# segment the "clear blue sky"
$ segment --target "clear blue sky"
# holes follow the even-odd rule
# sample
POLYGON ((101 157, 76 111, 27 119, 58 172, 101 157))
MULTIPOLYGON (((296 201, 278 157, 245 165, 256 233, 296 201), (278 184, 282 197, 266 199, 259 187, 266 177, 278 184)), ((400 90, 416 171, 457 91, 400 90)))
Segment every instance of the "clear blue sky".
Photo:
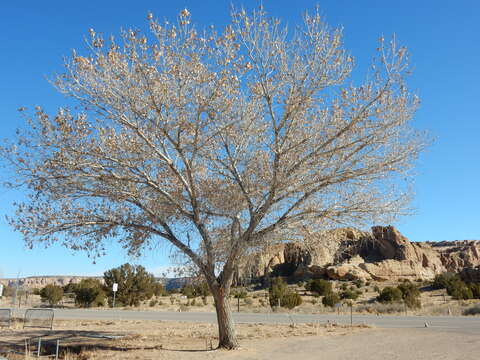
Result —
MULTIPOLYGON (((479 116, 480 52, 480 2, 473 0, 405 0, 401 1, 355 0, 327 0, 321 1, 299 0, 262 0, 267 11, 291 24, 298 23, 303 10, 313 8, 318 3, 329 24, 333 26, 343 25, 346 47, 357 59, 357 76, 361 75, 373 55, 377 40, 382 34, 387 38, 395 33, 400 43, 408 47, 414 67, 414 73, 409 82, 411 88, 417 91, 423 101, 415 119, 415 127, 429 131, 437 140, 420 159, 417 169, 415 215, 401 219, 395 226, 413 241, 469 239, 480 239, 480 219, 478 207, 480 203, 480 120, 479 116)), ((117 0, 87 1, 26 0, 20 1, 2 1, 0 7, 0 138, 10 138, 22 123, 15 109, 21 106, 41 105, 52 110, 66 102, 45 79, 61 71, 62 57, 70 54, 71 48, 82 49, 89 27, 105 34, 117 34, 120 28, 136 27, 145 28, 147 11, 152 11, 156 17, 172 19, 186 6, 192 14, 192 19, 201 27, 213 24, 221 26, 228 21, 230 4, 243 5, 248 9, 258 5, 258 1, 191 0, 175 1, 127 1, 117 0)), ((19 234, 13 232, 5 223, 4 215, 12 212, 11 202, 22 195, 0 187, 0 277, 41 275, 66 274, 100 274, 105 270, 131 260, 126 257, 123 251, 113 244, 109 255, 97 260, 96 265, 82 253, 74 253, 59 246, 26 250, 19 234)), ((154 272, 168 264, 168 246, 135 260, 154 272)), ((0 181, 7 178, 8 174, 0 173, 0 181)))

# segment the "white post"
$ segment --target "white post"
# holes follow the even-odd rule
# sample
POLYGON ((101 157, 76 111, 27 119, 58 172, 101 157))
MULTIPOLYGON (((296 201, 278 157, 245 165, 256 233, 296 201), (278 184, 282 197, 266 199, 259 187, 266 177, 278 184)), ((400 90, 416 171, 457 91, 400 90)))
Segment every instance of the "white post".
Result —
POLYGON ((112 306, 114 309, 115 305, 116 293, 118 290, 118 283, 113 283, 113 288, 112 286, 113 294, 113 301, 112 306))

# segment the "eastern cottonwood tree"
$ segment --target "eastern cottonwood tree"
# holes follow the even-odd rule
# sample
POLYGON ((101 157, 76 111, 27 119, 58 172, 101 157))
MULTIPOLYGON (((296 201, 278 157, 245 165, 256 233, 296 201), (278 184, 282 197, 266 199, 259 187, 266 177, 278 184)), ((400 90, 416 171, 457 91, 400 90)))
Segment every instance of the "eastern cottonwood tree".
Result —
POLYGON ((22 233, 27 244, 61 242, 68 248, 104 254, 104 239, 115 238, 133 255, 161 240, 169 242, 195 264, 206 279, 214 298, 218 319, 220 348, 234 348, 238 346, 228 300, 234 270, 238 260, 268 241, 298 237, 307 229, 324 229, 341 224, 365 224, 399 212, 405 208, 408 172, 424 143, 424 136, 413 130, 409 124, 418 105, 417 97, 408 90, 404 81, 409 68, 406 49, 380 40, 378 56, 365 80, 359 85, 350 77, 355 61, 343 48, 341 29, 329 29, 317 11, 305 15, 302 24, 291 31, 277 19, 267 16, 262 8, 253 12, 233 11, 231 23, 221 31, 196 29, 191 23, 188 10, 181 11, 177 23, 160 23, 149 14, 150 35, 134 30, 124 31, 119 41, 111 37, 108 41, 91 29, 88 54, 75 53, 65 62, 65 72, 55 79, 57 89, 77 103, 73 108, 61 107, 55 115, 49 115, 39 107, 20 131, 17 145, 2 149, 18 175, 18 183, 29 190, 29 199, 16 204, 17 212, 9 222, 22 233))

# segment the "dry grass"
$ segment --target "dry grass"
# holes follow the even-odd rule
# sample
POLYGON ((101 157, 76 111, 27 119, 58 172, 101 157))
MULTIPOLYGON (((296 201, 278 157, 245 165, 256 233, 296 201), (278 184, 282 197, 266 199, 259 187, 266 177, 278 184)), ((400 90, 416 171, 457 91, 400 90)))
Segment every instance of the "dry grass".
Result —
MULTIPOLYGON (((216 325, 210 324, 158 321, 76 321, 56 320, 54 332, 43 332, 45 341, 49 339, 46 334, 50 333, 51 344, 58 338, 65 338, 61 343, 62 358, 74 360, 95 359, 178 359, 179 354, 210 351, 214 350, 218 342, 216 325), (87 334, 101 334, 106 332, 109 334, 124 335, 125 337, 113 340, 84 338, 81 336, 87 334), (65 337, 72 334, 77 336, 65 337)), ((278 338, 343 335, 364 330, 365 326, 350 327, 334 325, 317 324, 298 324, 292 325, 240 324, 236 326, 238 338, 240 342, 278 338)), ((19 344, 20 349, 25 338, 42 335, 39 331, 14 328, 2 337, 2 341, 19 344)), ((7 359, 25 359, 25 356, 9 354, 7 359)), ((55 352, 51 348, 50 353, 55 352)))

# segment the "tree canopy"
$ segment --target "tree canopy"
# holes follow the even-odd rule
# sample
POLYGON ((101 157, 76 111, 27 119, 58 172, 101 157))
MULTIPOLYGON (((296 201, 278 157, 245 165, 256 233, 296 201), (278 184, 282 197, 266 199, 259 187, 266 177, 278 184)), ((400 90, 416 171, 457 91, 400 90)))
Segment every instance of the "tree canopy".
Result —
MULTIPOLYGON (((9 160, 17 174, 17 184, 27 188, 30 196, 26 201, 17 203, 17 215, 10 217, 10 224, 23 233, 26 243, 61 241, 70 248, 103 255, 105 240, 115 237, 131 254, 138 254, 164 239, 185 255, 205 277, 214 295, 219 316, 229 316, 224 300, 229 291, 235 266, 244 255, 268 241, 291 238, 301 239, 305 232, 346 224, 362 224, 383 220, 404 210, 407 202, 404 181, 424 143, 424 137, 410 127, 410 123, 419 101, 407 88, 408 54, 404 47, 380 40, 378 55, 366 80, 357 86, 351 79, 354 60, 343 47, 341 29, 331 29, 323 22, 318 11, 305 14, 303 23, 292 31, 261 8, 251 13, 233 10, 231 23, 222 30, 199 30, 192 24, 189 10, 182 10, 176 23, 160 23, 149 13, 149 36, 135 30, 123 31, 119 40, 111 36, 108 41, 91 29, 87 54, 74 51, 65 63, 65 71, 53 81, 58 90, 75 101, 76 108, 63 107, 51 116, 38 106, 33 116, 26 115, 29 127, 19 133, 17 144, 3 148, 3 155, 9 160)), ((219 319, 220 346, 235 347, 234 336, 219 319)))

